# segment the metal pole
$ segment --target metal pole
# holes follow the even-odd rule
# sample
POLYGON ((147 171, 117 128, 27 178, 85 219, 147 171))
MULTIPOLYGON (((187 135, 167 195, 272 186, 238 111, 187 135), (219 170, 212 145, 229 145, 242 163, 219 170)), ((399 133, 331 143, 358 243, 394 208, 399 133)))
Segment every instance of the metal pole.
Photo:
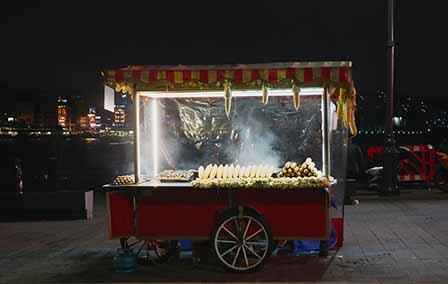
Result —
POLYGON ((329 155, 329 112, 328 88, 325 86, 323 91, 322 100, 322 113, 323 127, 322 131, 323 131, 322 135, 323 143, 323 174, 328 178, 330 174, 329 155))
POLYGON ((388 62, 387 71, 387 92, 388 96, 386 118, 386 130, 387 135, 393 135, 393 125, 392 121, 394 112, 394 51, 395 47, 394 42, 394 0, 388 0, 388 17, 387 21, 388 25, 387 53, 387 64, 388 62))
MULTIPOLYGON (((328 87, 324 86, 322 98, 322 119, 323 125, 322 129, 323 149, 323 173, 325 177, 329 178, 330 174, 329 155, 329 108, 328 87)), ((328 256, 329 240, 321 240, 319 248, 319 256, 325 257, 328 256)))
POLYGON ((140 117, 139 108, 140 103, 139 102, 140 98, 138 92, 135 92, 134 97, 134 150, 134 174, 135 184, 139 183, 140 167, 140 135, 139 120, 140 122, 139 115, 140 117))
POLYGON ((386 136, 383 157, 383 173, 384 181, 382 191, 382 193, 387 195, 394 194, 399 194, 397 174, 398 174, 398 167, 397 156, 398 152, 395 146, 396 141, 393 132, 394 101, 394 53, 395 49, 394 36, 394 0, 388 0, 388 9, 387 14, 388 28, 387 51, 387 91, 388 99, 386 105, 386 109, 385 132, 386 136))

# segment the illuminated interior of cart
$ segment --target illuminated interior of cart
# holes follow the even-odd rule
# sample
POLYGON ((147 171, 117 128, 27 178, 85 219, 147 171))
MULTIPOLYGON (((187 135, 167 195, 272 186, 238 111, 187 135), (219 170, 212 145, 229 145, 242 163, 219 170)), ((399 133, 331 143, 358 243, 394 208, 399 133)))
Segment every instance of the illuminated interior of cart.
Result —
MULTIPOLYGON (((136 103, 139 104, 139 97, 141 96, 156 99, 187 98, 206 98, 215 97, 224 98, 224 91, 209 91, 187 92, 161 92, 139 91, 137 97, 136 103)), ((151 129, 152 147, 153 177, 157 177, 159 170, 159 129, 160 125, 159 120, 159 114, 157 100, 151 100, 150 104, 151 110, 151 129)), ((232 97, 261 97, 262 93, 261 90, 232 90, 232 97)), ((319 96, 323 97, 324 88, 312 87, 300 89, 300 96, 319 96)), ((291 88, 286 89, 272 89, 268 91, 269 97, 276 97, 293 96, 291 88)), ((140 152, 138 149, 136 157, 136 181, 140 175, 140 152)), ((137 148, 140 144, 140 131, 139 126, 136 127, 136 134, 137 148)), ((136 111, 136 121, 139 121, 139 113, 136 111)), ((324 156, 328 154, 323 151, 324 156)))

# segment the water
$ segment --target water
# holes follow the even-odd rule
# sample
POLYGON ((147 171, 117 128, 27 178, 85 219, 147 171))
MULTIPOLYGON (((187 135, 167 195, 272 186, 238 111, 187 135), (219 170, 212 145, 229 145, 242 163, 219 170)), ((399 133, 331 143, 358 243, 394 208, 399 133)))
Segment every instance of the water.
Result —
POLYGON ((97 187, 110 182, 115 176, 123 174, 131 174, 133 170, 133 141, 129 138, 112 137, 92 138, 77 136, 68 137, 48 136, 46 137, 30 137, 0 138, 0 154, 2 158, 2 167, 0 183, 2 191, 14 191, 11 187, 13 176, 12 171, 14 159, 19 158, 23 174, 24 192, 29 191, 80 190, 86 190, 97 187))

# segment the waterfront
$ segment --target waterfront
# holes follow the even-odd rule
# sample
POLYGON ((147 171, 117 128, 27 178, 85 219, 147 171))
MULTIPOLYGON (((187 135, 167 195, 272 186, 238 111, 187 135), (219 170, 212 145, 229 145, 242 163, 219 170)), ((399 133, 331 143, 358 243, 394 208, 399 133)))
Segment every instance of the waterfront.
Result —
MULTIPOLYGON (((112 137, 52 136, 40 136, 38 137, 26 137, 4 138, 0 140, 0 153, 5 161, 19 160, 23 177, 24 192, 31 191, 47 191, 72 189, 79 190, 86 190, 100 186, 112 180, 116 175, 132 173, 133 145, 132 139, 128 138, 112 137)), ((7 179, 12 177, 7 173, 9 169, 5 168, 3 182, 2 192, 15 190, 4 186, 8 183, 7 179)))
MULTIPOLYGON (((72 135, 24 136, 19 135, 15 137, 0 137, 0 154, 4 161, 9 161, 8 165, 2 164, 2 192, 12 192, 16 189, 11 188, 10 166, 17 157, 20 162, 23 175, 24 191, 49 191, 69 189, 86 190, 98 187, 109 182, 116 176, 133 173, 133 137, 72 135)), ((417 137, 413 135, 397 136, 399 145, 411 145, 431 143, 437 148, 444 135, 434 135, 417 137)), ((353 142, 360 145, 365 158, 367 147, 381 145, 382 135, 371 135, 371 137, 361 136, 355 138, 353 142)))

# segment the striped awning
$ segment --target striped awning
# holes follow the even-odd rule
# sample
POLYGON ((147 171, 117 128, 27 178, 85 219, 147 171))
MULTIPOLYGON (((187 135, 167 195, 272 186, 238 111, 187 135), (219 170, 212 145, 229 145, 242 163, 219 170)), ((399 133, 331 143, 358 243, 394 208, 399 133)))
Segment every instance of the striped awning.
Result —
POLYGON ((263 84, 270 88, 277 88, 290 87, 294 84, 300 87, 312 87, 327 86, 342 87, 346 89, 350 88, 351 82, 351 62, 293 62, 287 63, 252 64, 244 65, 198 65, 186 66, 182 65, 172 66, 132 66, 115 70, 108 70, 104 72, 105 83, 118 91, 129 93, 136 91, 151 91, 164 90, 168 91, 189 90, 214 90, 223 88, 225 82, 231 83, 233 89, 259 89, 263 84))
POLYGON ((338 116, 342 118, 345 124, 349 126, 351 133, 357 135, 354 112, 356 108, 356 93, 352 79, 351 68, 351 62, 290 62, 288 63, 272 63, 237 65, 196 65, 186 66, 182 65, 172 66, 132 66, 115 70, 108 70, 103 73, 105 84, 124 94, 130 94, 140 91, 164 91, 169 92, 192 91, 222 90, 226 101, 230 101, 230 90, 247 90, 254 89, 263 90, 279 88, 290 88, 298 101, 301 87, 328 87, 332 99, 338 100, 338 116))

